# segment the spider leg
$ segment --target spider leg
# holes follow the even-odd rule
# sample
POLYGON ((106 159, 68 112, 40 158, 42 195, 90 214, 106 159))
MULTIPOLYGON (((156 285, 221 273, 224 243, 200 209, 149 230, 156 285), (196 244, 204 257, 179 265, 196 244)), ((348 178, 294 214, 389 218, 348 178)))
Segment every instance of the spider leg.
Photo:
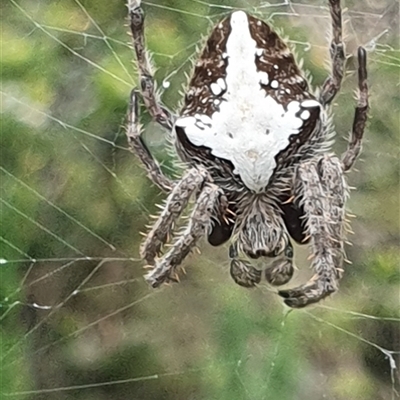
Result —
POLYGON ((344 72, 345 55, 344 46, 342 39, 342 20, 340 0, 329 0, 330 13, 332 21, 332 40, 330 46, 331 70, 330 76, 325 81, 320 92, 319 100, 322 105, 326 105, 330 104, 338 92, 340 88, 344 72))
POLYGON ((139 72, 141 91, 145 105, 153 119, 166 129, 170 131, 172 130, 174 119, 173 115, 163 106, 159 102, 156 95, 154 79, 151 71, 151 67, 148 55, 145 48, 144 29, 144 13, 141 7, 141 0, 128 0, 128 10, 133 43, 136 55, 139 72))
POLYGON ((154 264, 154 259, 160 252, 162 246, 166 241, 175 223, 187 205, 193 193, 198 192, 207 180, 209 180, 209 176, 206 170, 201 168, 190 168, 183 176, 181 180, 177 182, 167 199, 165 207, 158 219, 153 226, 147 236, 141 247, 140 252, 141 257, 145 259, 150 265, 154 264))
POLYGON ((170 192, 174 185, 173 181, 163 174, 158 164, 154 159, 143 140, 140 134, 139 116, 138 97, 138 93, 134 90, 132 90, 131 95, 127 118, 128 125, 127 128, 126 133, 130 149, 142 162, 150 179, 161 189, 166 192, 170 192))
POLYGON ((297 173, 297 181, 296 193, 301 196, 301 202, 304 208, 307 224, 307 232, 310 237, 313 259, 312 266, 315 273, 308 283, 292 289, 279 291, 280 295, 285 298, 285 302, 289 307, 300 308, 319 301, 337 290, 339 281, 342 275, 344 222, 345 185, 340 160, 333 156, 324 156, 318 160, 312 160, 299 166, 297 173))
POLYGON ((157 262, 155 268, 145 277, 148 283, 154 288, 159 287, 162 283, 170 281, 179 281, 176 269, 190 252, 196 244, 199 239, 207 233, 211 223, 211 218, 215 212, 215 208, 221 195, 221 191, 217 185, 210 183, 205 183, 198 197, 193 210, 190 216, 189 222, 187 226, 168 252, 157 262))
POLYGON ((347 149, 342 158, 342 166, 344 171, 349 170, 353 165, 361 149, 361 143, 366 123, 368 110, 368 87, 367 82, 366 53, 365 48, 359 47, 358 52, 358 90, 359 88, 358 97, 358 103, 355 112, 352 131, 347 149))

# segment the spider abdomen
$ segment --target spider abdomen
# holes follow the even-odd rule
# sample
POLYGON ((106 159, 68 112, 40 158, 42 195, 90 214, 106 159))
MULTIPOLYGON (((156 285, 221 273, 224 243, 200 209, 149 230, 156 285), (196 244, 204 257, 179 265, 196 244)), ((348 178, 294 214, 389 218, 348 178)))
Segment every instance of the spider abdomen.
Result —
POLYGON ((229 173, 239 178, 245 187, 254 192, 263 192, 268 185, 274 173, 285 160, 281 159, 283 154, 298 152, 304 142, 320 131, 320 116, 321 106, 308 91, 308 84, 301 74, 288 47, 267 24, 241 11, 233 13, 214 28, 200 59, 195 68, 183 109, 175 124, 175 130, 179 130, 177 137, 177 146, 185 161, 207 164, 211 157, 214 164, 216 159, 227 161, 231 167, 229 173))

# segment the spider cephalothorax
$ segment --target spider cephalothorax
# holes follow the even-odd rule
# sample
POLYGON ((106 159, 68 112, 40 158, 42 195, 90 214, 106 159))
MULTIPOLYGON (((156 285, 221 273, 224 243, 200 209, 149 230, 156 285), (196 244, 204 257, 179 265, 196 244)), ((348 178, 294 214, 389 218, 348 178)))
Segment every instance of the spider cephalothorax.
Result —
POLYGON ((273 285, 287 284, 293 274, 293 250, 290 239, 300 243, 310 243, 315 274, 308 283, 293 289, 278 291, 290 307, 302 307, 320 300, 336 290, 342 273, 344 230, 344 207, 346 192, 344 174, 353 164, 359 152, 368 109, 368 93, 366 81, 366 52, 362 47, 358 49, 359 71, 358 78, 359 98, 348 148, 341 160, 328 152, 332 133, 325 111, 339 90, 343 75, 345 56, 342 40, 340 0, 329 0, 334 35, 331 44, 332 74, 326 80, 318 95, 314 95, 288 47, 268 24, 242 11, 234 11, 214 27, 196 64, 185 97, 182 111, 176 117, 160 104, 155 94, 154 83, 144 45, 143 14, 139 0, 130 0, 128 7, 144 102, 152 117, 171 132, 177 153, 188 168, 180 180, 172 181, 164 175, 141 139, 138 124, 138 96, 136 90, 132 92, 127 134, 131 147, 143 162, 152 180, 169 195, 164 209, 142 245, 141 255, 154 269, 145 277, 153 287, 177 278, 177 268, 194 247, 199 239, 207 234, 211 245, 219 245, 230 240, 231 275, 238 284, 248 287, 255 286, 264 278, 273 285), (188 224, 169 250, 161 256, 161 252, 171 230, 192 197, 196 200, 188 224), (255 267, 250 259, 272 259, 272 263, 263 270, 255 267))

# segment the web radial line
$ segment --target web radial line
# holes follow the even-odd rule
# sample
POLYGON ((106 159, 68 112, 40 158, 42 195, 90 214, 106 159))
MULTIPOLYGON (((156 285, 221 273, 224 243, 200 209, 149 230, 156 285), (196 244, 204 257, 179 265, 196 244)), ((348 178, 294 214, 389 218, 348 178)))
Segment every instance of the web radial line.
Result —
POLYGON ((34 259, 33 261, 32 259, 30 265, 28 268, 20 282, 19 287, 17 290, 13 295, 14 295, 19 292, 24 285, 28 278, 31 272, 35 265, 34 259))
MULTIPOLYGON (((23 256, 27 257, 27 260, 23 260, 25 261, 23 262, 32 261, 34 262, 34 259, 22 250, 6 239, 2 236, 0 236, 0 240, 23 256)), ((4 259, 1 260, 5 260, 1 263, 8 263, 8 260, 4 259)))
MULTIPOLYGON (((26 285, 26 287, 30 287, 41 281, 46 279, 72 265, 76 262, 72 261, 58 268, 51 272, 46 274, 39 278, 33 281, 26 285)), ((19 285, 18 289, 8 296, 9 299, 14 297, 19 293, 20 293, 25 286, 24 285, 24 284, 32 269, 35 264, 33 262, 23 278, 20 285, 19 285)), ((4 320, 5 315, 4 314, 0 316, 0 321, 4 320)), ((19 304, 23 304, 22 302, 18 301, 12 304, 14 305, 19 304)), ((46 308, 51 309, 51 306, 49 306, 50 308, 46 308)))
POLYGON ((52 202, 43 196, 24 182, 8 171, 1 166, 0 165, 0 170, 2 171, 10 177, 11 177, 21 185, 39 198, 44 201, 76 224, 94 237, 101 241, 103 243, 107 245, 111 250, 115 251, 116 247, 97 234, 91 230, 78 220, 72 216, 52 202))
MULTIPOLYGON (((127 310, 136 305, 146 300, 151 297, 155 296, 160 291, 154 292, 149 293, 141 298, 134 301, 124 306, 119 308, 104 316, 96 320, 89 323, 83 327, 72 332, 67 335, 44 346, 32 352, 31 355, 35 355, 41 353, 58 344, 63 342, 68 339, 72 337, 76 337, 90 328, 122 312, 127 310)), ((56 306, 52 308, 52 312, 50 313, 25 335, 24 339, 25 338, 38 328, 38 325, 42 325, 50 316, 60 308, 66 304, 66 303, 71 297, 76 295, 82 291, 77 289, 76 288, 63 302, 56 306)), ((6 367, 13 364, 14 360, 4 365, 4 359, 12 349, 1 359, 0 365, 6 367)), ((91 276, 93 275, 91 272, 91 276)))
MULTIPOLYGON (((71 260, 71 261, 42 276, 34 280, 25 286, 30 287, 52 276, 69 267, 77 262, 76 260, 71 260)), ((88 261, 87 259, 83 259, 81 260, 88 261)), ((21 290, 20 288, 19 292, 21 290)))
POLYGON ((129 283, 133 283, 138 282, 138 281, 143 279, 141 276, 140 278, 136 278, 128 279, 120 281, 114 282, 109 283, 96 286, 94 286, 83 289, 80 290, 80 293, 84 293, 92 291, 115 287, 116 286, 125 285, 129 283))
MULTIPOLYGON (((101 161, 86 145, 80 142, 81 145, 94 159, 97 162, 115 179, 121 187, 123 191, 128 197, 132 197, 132 194, 127 191, 124 187, 123 183, 114 172, 103 163, 101 161)), ((136 200, 136 204, 138 204, 139 208, 146 213, 149 214, 149 209, 143 204, 139 201, 136 200)))
POLYGON ((0 364, 2 368, 6 368, 8 364, 9 366, 12 362, 5 365, 4 361, 21 343, 24 340, 28 337, 47 321, 51 316, 68 302, 71 298, 77 294, 80 290, 94 275, 107 261, 102 261, 96 265, 93 269, 71 293, 62 301, 56 305, 51 307, 51 311, 32 328, 24 335, 23 339, 18 340, 14 345, 10 347, 10 349, 3 354, 0 360, 0 364))
MULTIPOLYGON (((273 357, 270 363, 270 367, 267 379, 263 386, 265 389, 265 393, 267 393, 272 374, 273 374, 275 364, 282 346, 282 341, 283 339, 286 322, 290 313, 292 312, 292 309, 288 309, 290 310, 285 310, 285 314, 283 316, 280 326, 281 327, 278 339, 276 343, 275 349, 274 352, 273 357)), ((262 400, 267 400, 267 396, 263 396, 262 400)))
POLYGON ((46 30, 42 25, 37 22, 17 3, 13 0, 9 1, 16 7, 40 30, 74 55, 88 63, 90 65, 112 77, 116 80, 130 87, 131 87, 131 83, 128 82, 117 76, 113 74, 109 71, 87 58, 82 55, 71 48, 55 36, 46 30))
POLYGON ((94 19, 91 16, 84 7, 79 0, 75 0, 75 2, 82 10, 89 19, 100 33, 103 35, 103 41, 104 41, 118 63, 132 84, 133 84, 134 81, 132 77, 122 62, 120 58, 113 48, 108 40, 108 39, 104 32, 94 19))
MULTIPOLYGON (((125 384, 130 383, 140 382, 154 380, 158 380, 162 378, 177 376, 183 375, 189 373, 198 373, 202 371, 206 371, 208 367, 204 367, 202 368, 195 368, 187 369, 184 371, 175 371, 167 372, 139 377, 116 380, 111 381, 107 382, 93 383, 86 384, 45 389, 26 391, 8 393, 4 393, 4 395, 9 397, 16 396, 24 396, 32 394, 39 394, 69 391, 103 387, 125 384)), ((227 366, 233 363, 226 363, 227 366)))
POLYGON ((25 103, 11 95, 7 93, 0 90, 0 94, 1 94, 26 107, 40 114, 45 116, 51 120, 59 124, 62 128, 67 129, 67 128, 80 133, 97 140, 108 144, 115 148, 126 151, 130 151, 127 148, 117 145, 113 142, 108 140, 89 132, 64 122, 49 114, 43 111, 37 109, 25 103))
POLYGON ((385 321, 400 322, 400 318, 392 317, 378 317, 371 315, 349 310, 344 310, 324 305, 317 305, 316 307, 344 314, 350 315, 355 319, 370 319, 374 320, 385 321))
POLYGON ((318 317, 309 312, 304 310, 304 313, 316 321, 322 323, 348 335, 349 336, 357 339, 368 345, 373 347, 380 351, 381 353, 389 359, 389 363, 391 372, 391 379, 393 394, 394 392, 398 398, 399 394, 395 388, 396 380, 395 376, 395 372, 397 368, 396 362, 393 355, 399 355, 400 351, 395 351, 386 349, 366 339, 361 336, 347 330, 328 321, 318 317))
MULTIPOLYGON (((4 312, 4 313, 0 315, 0 322, 2 322, 9 313, 16 307, 22 304, 20 301, 15 301, 7 307, 7 308, 4 312)), ((0 306, 0 308, 3 308, 3 306, 0 306)))
POLYGON ((81 255, 85 256, 85 254, 81 251, 67 242, 63 239, 57 235, 52 232, 47 228, 43 225, 33 219, 9 203, 5 200, 0 198, 0 201, 9 208, 16 212, 18 214, 25 218, 39 228, 56 239, 63 244, 72 250, 81 255))
MULTIPOLYGON (((49 30, 53 30, 55 31, 62 32, 74 35, 82 36, 84 39, 89 38, 101 41, 104 41, 104 37, 96 35, 70 29, 62 28, 44 24, 41 26, 49 30)), ((111 38, 113 37, 107 37, 109 41, 117 44, 131 49, 132 47, 131 45, 127 43, 117 39, 111 38)))
POLYGON ((147 5, 175 12, 183 14, 197 17, 209 20, 210 21, 211 20, 210 18, 200 14, 198 14, 183 10, 161 5, 154 3, 146 1, 144 1, 143 4, 147 4, 147 5))
POLYGON ((71 257, 51 258, 37 258, 29 260, 25 259, 7 260, 7 264, 16 263, 24 263, 28 262, 37 263, 41 263, 52 262, 50 263, 58 262, 75 261, 73 262, 84 261, 100 261, 104 260, 111 261, 127 261, 138 262, 142 259, 138 259, 129 257, 106 257, 108 258, 100 257, 96 257, 86 256, 84 257, 79 257, 75 258, 71 257))

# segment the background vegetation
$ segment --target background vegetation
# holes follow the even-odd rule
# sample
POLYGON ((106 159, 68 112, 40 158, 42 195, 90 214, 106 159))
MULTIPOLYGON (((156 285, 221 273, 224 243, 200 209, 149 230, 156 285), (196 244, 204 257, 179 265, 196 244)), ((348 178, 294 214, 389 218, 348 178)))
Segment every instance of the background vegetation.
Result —
MULTIPOLYGON (((398 32, 399 10, 396 0, 346 1, 345 25, 349 73, 333 108, 337 135, 336 152, 342 152, 352 123, 356 83, 354 54, 358 45, 365 45, 369 52, 369 76, 371 109, 362 158, 348 180, 354 187, 348 208, 357 215, 347 252, 352 265, 348 265, 339 293, 319 306, 289 313, 273 290, 265 286, 249 291, 236 286, 228 275, 227 248, 216 249, 202 243, 202 255, 193 255, 186 263, 187 274, 180 284, 152 292, 143 281, 143 264, 138 258, 140 234, 164 196, 150 184, 137 160, 128 152, 123 126, 129 91, 136 81, 132 50, 127 46, 126 9, 123 0, 36 0, 5 0, 0 6, 2 21, 1 224, 0 258, 1 391, 4 398, 35 399, 220 399, 311 399, 388 399, 397 397, 399 354, 399 98, 400 53, 398 32)), ((327 1, 315 0, 273 5, 258 1, 213 1, 164 0, 143 2, 147 17, 147 41, 158 69, 156 76, 166 105, 176 110, 180 97, 178 90, 184 82, 202 35, 232 7, 245 8, 283 28, 314 77, 314 84, 321 84, 326 76, 328 18, 327 1)), ((165 147, 165 133, 151 123, 143 109, 146 141, 170 174, 174 171, 165 147)), ((298 272, 291 286, 310 276, 305 249, 297 249, 298 272)))

